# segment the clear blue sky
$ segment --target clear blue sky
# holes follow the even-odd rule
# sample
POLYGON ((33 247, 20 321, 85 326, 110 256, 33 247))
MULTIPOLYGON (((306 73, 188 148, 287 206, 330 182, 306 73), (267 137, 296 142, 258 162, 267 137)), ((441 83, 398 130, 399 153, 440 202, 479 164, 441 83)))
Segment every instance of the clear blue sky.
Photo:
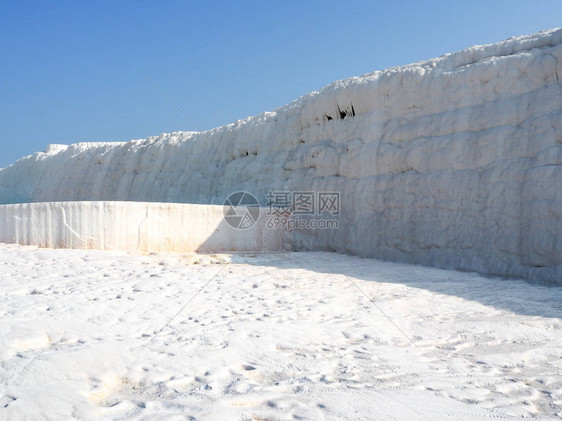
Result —
POLYGON ((511 36, 529 33, 562 25, 562 0, 365 1, 115 1, 37 2, 0 0, 0 168, 36 151, 43 151, 48 143, 71 143, 81 141, 124 141, 177 130, 195 130, 192 124, 145 79, 144 72, 162 87, 201 128, 208 129, 278 107, 335 80, 437 56, 476 44, 496 42, 511 36))

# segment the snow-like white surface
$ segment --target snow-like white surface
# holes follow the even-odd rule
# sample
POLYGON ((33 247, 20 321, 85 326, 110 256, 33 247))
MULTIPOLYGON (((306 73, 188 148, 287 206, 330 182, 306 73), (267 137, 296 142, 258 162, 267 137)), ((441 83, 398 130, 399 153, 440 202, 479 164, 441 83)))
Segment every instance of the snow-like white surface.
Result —
POLYGON ((235 229, 226 222, 224 215, 229 209, 222 206, 167 203, 125 202, 45 202, 7 205, 0 205, 0 242, 55 248, 69 248, 155 252, 163 251, 184 252, 274 251, 282 251, 288 243, 289 237, 286 231, 266 228, 266 218, 258 218, 256 222, 244 229, 235 229))
POLYGON ((0 419, 89 419, 99 417, 111 419, 263 419, 274 420, 311 419, 487 420, 536 415, 545 420, 562 415, 562 289, 488 278, 476 275, 318 252, 252 256, 133 255, 120 252, 41 249, 0 244, 0 419))
POLYGON ((318 191, 342 191, 342 208, 340 230, 303 232, 294 245, 302 249, 325 248, 392 260, 559 282, 562 276, 562 30, 558 29, 510 39, 496 44, 477 46, 435 59, 339 81, 276 110, 203 133, 177 132, 124 143, 81 143, 26 157, 0 172, 0 203, 79 200, 122 200, 221 204, 229 193, 242 190, 253 192, 263 203, 269 190, 318 191))

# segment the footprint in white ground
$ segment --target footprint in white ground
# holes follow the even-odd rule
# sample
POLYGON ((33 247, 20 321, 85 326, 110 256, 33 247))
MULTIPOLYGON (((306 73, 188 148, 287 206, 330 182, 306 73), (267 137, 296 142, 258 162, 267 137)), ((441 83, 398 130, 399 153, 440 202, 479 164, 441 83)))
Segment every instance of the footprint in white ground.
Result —
POLYGON ((17 400, 17 397, 8 395, 6 395, 0 398, 0 408, 6 408, 12 403, 17 400))
POLYGON ((46 333, 40 332, 31 333, 17 337, 13 339, 8 343, 6 348, 4 357, 9 358, 19 353, 31 351, 36 351, 44 349, 49 347, 51 341, 49 337, 46 333))

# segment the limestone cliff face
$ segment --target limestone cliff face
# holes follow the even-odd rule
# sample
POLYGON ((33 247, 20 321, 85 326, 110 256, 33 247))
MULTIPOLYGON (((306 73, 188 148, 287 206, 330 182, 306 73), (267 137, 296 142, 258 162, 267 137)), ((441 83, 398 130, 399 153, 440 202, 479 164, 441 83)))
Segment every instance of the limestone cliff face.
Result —
POLYGON ((0 203, 72 200, 127 200, 221 204, 230 192, 246 189, 264 201, 269 190, 341 191, 342 210, 339 230, 294 232, 294 247, 301 249, 323 248, 400 261, 562 283, 562 30, 552 30, 484 46, 477 46, 435 59, 339 81, 275 110, 203 133, 177 132, 125 143, 81 143, 26 157, 0 172, 0 203))

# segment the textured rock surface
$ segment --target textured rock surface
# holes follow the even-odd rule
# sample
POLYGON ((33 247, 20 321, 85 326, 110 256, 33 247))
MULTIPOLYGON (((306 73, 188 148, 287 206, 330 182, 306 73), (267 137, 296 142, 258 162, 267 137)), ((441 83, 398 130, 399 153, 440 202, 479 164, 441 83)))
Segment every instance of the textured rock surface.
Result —
POLYGON ((123 143, 81 143, 28 156, 0 172, 0 203, 67 200, 124 200, 220 204, 231 191, 250 190, 263 201, 268 190, 314 190, 343 192, 340 230, 294 233, 295 246, 300 249, 324 248, 400 261, 556 282, 562 280, 562 72, 562 30, 553 30, 475 47, 435 59, 339 81, 279 109, 203 133, 179 132, 123 143))

